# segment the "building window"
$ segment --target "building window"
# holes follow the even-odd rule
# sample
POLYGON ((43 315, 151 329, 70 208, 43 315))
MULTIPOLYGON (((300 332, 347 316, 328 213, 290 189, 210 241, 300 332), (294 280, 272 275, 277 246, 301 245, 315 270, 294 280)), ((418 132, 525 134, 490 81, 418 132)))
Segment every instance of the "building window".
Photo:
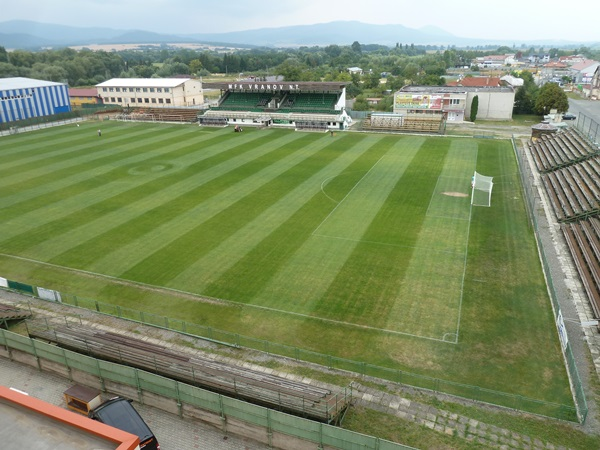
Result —
POLYGON ((151 101, 151 102, 155 104, 156 102, 156 98, 152 98, 151 101))
POLYGON ((142 98, 139 98, 137 99, 138 103, 142 103, 142 98))
POLYGON ((158 100, 159 104, 163 104, 164 102, 162 98, 159 98, 158 100))
POLYGON ((156 92, 161 93, 162 92, 162 88, 158 88, 157 87, 156 92))
POLYGON ((122 103, 122 98, 118 97, 120 98, 117 98, 117 102, 120 103, 122 103))
POLYGON ((148 92, 148 88, 143 88, 143 92, 148 92))
POLYGON ((155 88, 151 88, 153 87, 149 88, 149 92, 155 92, 155 88))
POLYGON ((149 103, 149 98, 145 98, 144 101, 145 103, 149 103))
POLYGON ((136 92, 141 92, 141 90, 138 86, 138 88, 135 88, 136 92))
POLYGON ((170 92, 170 88, 164 88, 164 92, 166 93, 170 92))
POLYGON ((450 99, 450 105, 459 105, 460 103, 460 99, 450 99))
POLYGON ((169 98, 167 98, 166 101, 167 104, 170 104, 171 103, 171 99, 169 98))

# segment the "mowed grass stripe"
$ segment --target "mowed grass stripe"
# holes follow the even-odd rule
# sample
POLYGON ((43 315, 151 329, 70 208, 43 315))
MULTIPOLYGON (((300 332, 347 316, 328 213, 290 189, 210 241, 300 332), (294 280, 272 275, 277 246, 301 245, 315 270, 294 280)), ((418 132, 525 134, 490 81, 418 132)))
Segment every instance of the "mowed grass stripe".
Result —
MULTIPOLYGON (((345 308, 342 295, 329 298, 327 292, 338 277, 352 255, 362 236, 357 240, 338 239, 313 235, 296 250, 293 256, 287 259, 265 286, 252 300, 253 304, 267 305, 273 308, 326 318, 357 323, 352 316, 353 313, 345 308), (332 310, 331 314, 321 305, 328 301, 332 310)), ((408 137, 400 138, 386 135, 377 145, 378 152, 384 151, 384 158, 388 164, 375 164, 370 167, 365 167, 361 177, 357 179, 355 185, 347 186, 351 194, 343 200, 344 207, 351 207, 350 197, 363 204, 359 193, 363 188, 366 195, 372 192, 372 186, 364 184, 372 167, 381 170, 380 176, 388 180, 387 185, 380 186, 383 192, 370 198, 383 204, 387 195, 400 177, 405 167, 418 151, 419 146, 425 139, 418 137, 408 137)), ((345 226, 349 228, 357 227, 365 230, 374 218, 359 214, 357 221, 345 213, 337 217, 346 221, 345 226), (367 226, 361 221, 367 221, 367 226)), ((344 290, 352 291, 357 287, 353 278, 356 274, 352 274, 342 282, 347 284, 344 290)), ((349 231, 340 230, 343 236, 351 235, 349 231)), ((375 178, 369 178, 369 183, 377 184, 375 178)), ((378 212, 379 208, 370 210, 375 216, 378 212)), ((362 266, 359 270, 364 270, 366 266, 362 266)))
MULTIPOLYGON (((251 162, 240 167, 224 182, 216 183, 213 188, 209 187, 210 195, 206 200, 195 195, 189 196, 176 214, 157 226, 149 227, 146 233, 139 233, 134 226, 129 232, 135 236, 131 242, 99 258, 90 266, 89 270, 119 276, 136 266, 187 233, 191 232, 203 223, 252 192, 308 156, 308 152, 290 152, 296 140, 301 140, 301 148, 308 141, 315 139, 314 135, 283 133, 280 140, 275 139, 256 148, 248 148, 249 154, 257 152, 262 155, 251 162)), ((161 272, 169 262, 164 260, 157 267, 150 265, 148 275, 152 280, 156 272, 161 272)), ((141 276, 145 281, 149 277, 141 276)))
MULTIPOLYGON (((136 139, 136 146, 124 143, 122 148, 118 146, 108 145, 106 150, 102 149, 95 152, 90 152, 74 161, 66 161, 60 166, 54 165, 44 170, 46 174, 33 178, 29 178, 27 173, 20 173, 21 180, 11 186, 0 188, 0 192, 5 194, 0 200, 0 207, 6 208, 20 203, 19 214, 26 210, 31 210, 89 189, 94 186, 100 186, 113 178, 114 174, 118 174, 118 168, 127 164, 138 164, 177 149, 172 142, 182 142, 172 136, 159 139, 154 139, 146 133, 144 140, 136 139)), ((190 134, 189 139, 195 139, 190 134)))
MULTIPOLYGON (((115 183, 123 178, 132 179, 127 171, 109 164, 98 169, 102 173, 102 177, 96 177, 91 180, 79 180, 73 185, 66 185, 61 189, 51 194, 26 203, 26 205, 18 204, 4 210, 3 219, 0 225, 0 232, 1 240, 5 241, 26 231, 41 227, 46 224, 62 220, 75 213, 109 198, 120 192, 126 191, 131 188, 131 184, 115 183), (109 183, 112 177, 113 184, 109 183)), ((175 141, 169 146, 159 143, 161 150, 159 154, 163 156, 170 151, 175 152, 187 147, 190 152, 187 141, 175 141)), ((137 164, 155 157, 152 151, 139 153, 136 158, 129 158, 125 160, 128 164, 135 160, 137 164)), ((43 186, 38 186, 40 194, 44 191, 43 186)), ((138 178, 140 184, 144 178, 138 178)))
POLYGON ((454 343, 458 337, 458 326, 468 243, 470 201, 468 197, 455 197, 442 194, 439 190, 439 179, 450 180, 457 189, 460 185, 464 191, 470 184, 471 176, 476 167, 477 155, 477 143, 473 141, 452 141, 430 202, 401 284, 395 296, 397 300, 387 316, 389 330, 395 327, 411 334, 454 343), (443 203, 435 206, 435 199, 443 203), (443 213, 433 211, 439 207, 443 213))
MULTIPOLYGON (((70 152, 72 147, 75 151, 81 145, 99 140, 96 134, 97 124, 84 124, 79 127, 68 125, 19 134, 14 136, 5 136, 2 140, 6 147, 2 148, 1 152, 6 162, 10 162, 24 158, 36 156, 41 159, 56 152, 70 152), (49 141, 57 144, 57 149, 47 149, 46 146, 49 141)), ((120 129, 127 129, 134 132, 133 126, 115 126, 115 122, 110 122, 110 128, 116 131, 120 129)), ((142 125, 136 128, 143 128, 142 125)))
POLYGON ((200 258, 284 196, 325 164, 339 155, 339 152, 328 152, 326 148, 329 142, 318 135, 312 134, 295 140, 281 150, 290 156, 274 163, 268 162, 268 166, 257 166, 250 177, 240 181, 239 185, 246 194, 241 196, 237 192, 227 198, 228 202, 221 206, 220 211, 216 211, 200 223, 143 261, 122 275, 126 278, 138 280, 150 271, 152 278, 142 280, 163 285, 168 283, 200 258))
MULTIPOLYGON (((41 256, 47 260, 101 234, 105 234, 117 225, 109 220, 114 211, 124 207, 126 214, 116 213, 115 219, 120 223, 132 219, 132 214, 141 214, 156 206, 156 193, 168 189, 174 193, 170 198, 175 198, 181 195, 182 190, 186 185, 188 191, 195 189, 201 184, 202 172, 211 171, 209 178, 221 172, 211 170, 220 164, 230 165, 229 160, 241 157, 242 162, 248 160, 244 155, 248 145, 270 140, 268 134, 241 141, 227 141, 226 146, 219 141, 199 150, 196 142, 186 146, 185 142, 171 144, 177 149, 182 144, 187 153, 178 159, 170 160, 182 169, 163 175, 159 172, 138 176, 132 176, 127 166, 115 170, 114 181, 97 190, 92 190, 82 202, 82 208, 49 222, 41 224, 34 229, 22 233, 3 243, 1 247, 6 252, 19 253, 30 247, 28 254, 41 256)), ((168 196, 163 194, 163 201, 168 202, 168 196)), ((103 245, 107 242, 114 242, 104 240, 103 245)), ((90 257, 98 254, 94 252, 90 257)))
POLYGON ((51 141, 44 143, 44 148, 48 150, 58 148, 60 150, 48 152, 53 154, 49 157, 46 152, 43 157, 36 160, 25 160, 20 164, 4 167, 0 170, 0 187, 5 188, 13 187, 19 191, 38 184, 44 184, 53 179, 59 179, 70 175, 85 168, 89 170, 100 165, 104 164, 112 158, 122 158, 124 153, 133 153, 136 146, 140 146, 141 142, 151 142, 153 138, 157 141, 169 142, 169 133, 177 134, 176 128, 169 130, 159 130, 147 131, 139 130, 133 133, 125 133, 105 139, 96 139, 73 147, 51 141))
POLYGON ((94 263, 97 259, 131 242, 177 216, 188 208, 190 202, 199 196, 210 196, 232 182, 230 176, 242 167, 252 162, 258 155, 250 155, 247 150, 250 146, 274 140, 268 135, 256 135, 254 139, 229 142, 225 145, 217 145, 200 152, 194 151, 188 156, 196 161, 181 172, 176 172, 169 176, 156 178, 147 184, 138 185, 135 189, 118 195, 118 203, 113 202, 114 198, 110 199, 105 211, 91 222, 78 225, 66 233, 60 234, 56 238, 45 241, 29 251, 43 257, 54 264, 82 268, 94 263))
POLYGON ((19 174, 19 182, 1 191, 7 194, 14 190, 18 194, 15 199, 7 198, 2 198, 0 205, 8 205, 27 197, 32 198, 38 191, 37 186, 43 186, 49 192, 54 192, 63 187, 74 185, 76 180, 86 181, 90 178, 104 176, 115 168, 128 164, 135 164, 173 151, 172 144, 186 139, 200 143, 216 143, 228 140, 225 136, 213 136, 190 132, 190 128, 172 127, 166 128, 161 132, 162 127, 155 129, 146 124, 145 131, 138 135, 134 133, 124 133, 119 141, 108 141, 99 139, 102 144, 97 150, 87 147, 81 153, 81 157, 65 163, 65 167, 51 167, 45 170, 47 174, 33 179, 26 171, 19 174))
MULTIPOLYGON (((353 240, 360 240, 391 192, 418 149, 424 143, 424 138, 418 137, 410 137, 401 141, 402 148, 389 151, 374 165, 314 232, 316 236, 328 237, 353 240)), ((380 144, 390 146, 399 140, 394 137, 389 137, 380 144)), ((384 243, 393 243, 397 241, 388 241, 382 236, 382 241, 374 241, 384 243)), ((370 236, 376 239, 380 237, 370 236)))
POLYGON ((353 186, 364 174, 364 168, 372 166, 385 150, 377 146, 382 138, 364 135, 353 135, 331 141, 322 152, 336 152, 337 156, 333 160, 293 189, 290 193, 282 197, 262 213, 193 264, 172 281, 171 285, 182 287, 211 296, 245 303, 254 297, 277 271, 310 236, 312 231, 331 210, 333 203, 321 192, 322 181, 348 173, 347 181, 353 186))
MULTIPOLYGON (((387 317, 397 300, 397 290, 403 281, 415 244, 426 214, 426 208, 442 168, 449 146, 449 141, 428 138, 421 143, 413 157, 407 161, 408 166, 402 169, 402 175, 392 187, 375 216, 343 266, 339 270, 323 295, 322 300, 314 305, 313 314, 320 317, 337 318, 341 316, 345 317, 345 321, 384 329, 388 326, 387 317)), ((388 329, 420 336, 418 328, 407 329, 401 325, 388 329)))

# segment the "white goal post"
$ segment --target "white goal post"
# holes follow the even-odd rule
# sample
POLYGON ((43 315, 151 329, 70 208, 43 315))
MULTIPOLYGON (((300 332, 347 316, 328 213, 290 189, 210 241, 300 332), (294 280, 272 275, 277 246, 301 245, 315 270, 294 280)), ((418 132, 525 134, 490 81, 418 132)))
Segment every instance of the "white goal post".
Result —
POLYGON ((493 185, 493 177, 484 176, 480 174, 475 171, 472 180, 471 185, 472 187, 471 204, 475 206, 484 206, 491 207, 491 197, 493 185))

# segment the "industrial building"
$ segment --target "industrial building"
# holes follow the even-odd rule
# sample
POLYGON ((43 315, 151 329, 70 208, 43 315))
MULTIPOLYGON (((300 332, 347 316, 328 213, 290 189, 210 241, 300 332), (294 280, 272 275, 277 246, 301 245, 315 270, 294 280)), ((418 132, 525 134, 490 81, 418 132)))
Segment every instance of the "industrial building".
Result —
POLYGON ((56 114, 70 112, 71 108, 67 84, 20 77, 0 78, 0 123, 7 123, 39 117, 51 116, 56 114))

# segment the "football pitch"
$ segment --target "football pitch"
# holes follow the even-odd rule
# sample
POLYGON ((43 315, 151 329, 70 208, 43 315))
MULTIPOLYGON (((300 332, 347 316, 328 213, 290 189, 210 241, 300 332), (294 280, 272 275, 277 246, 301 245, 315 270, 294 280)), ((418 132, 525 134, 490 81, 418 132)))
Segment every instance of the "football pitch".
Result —
POLYGON ((137 124, 108 121, 101 123, 102 137, 97 134, 98 123, 65 126, 0 138, 0 276, 40 286, 334 356, 561 404, 572 403, 534 238, 527 221, 514 154, 510 141, 483 139, 353 133, 322 134, 265 129, 233 133, 232 128, 219 129, 180 125, 137 124), (491 208, 470 206, 470 183, 474 171, 494 178, 491 208))

